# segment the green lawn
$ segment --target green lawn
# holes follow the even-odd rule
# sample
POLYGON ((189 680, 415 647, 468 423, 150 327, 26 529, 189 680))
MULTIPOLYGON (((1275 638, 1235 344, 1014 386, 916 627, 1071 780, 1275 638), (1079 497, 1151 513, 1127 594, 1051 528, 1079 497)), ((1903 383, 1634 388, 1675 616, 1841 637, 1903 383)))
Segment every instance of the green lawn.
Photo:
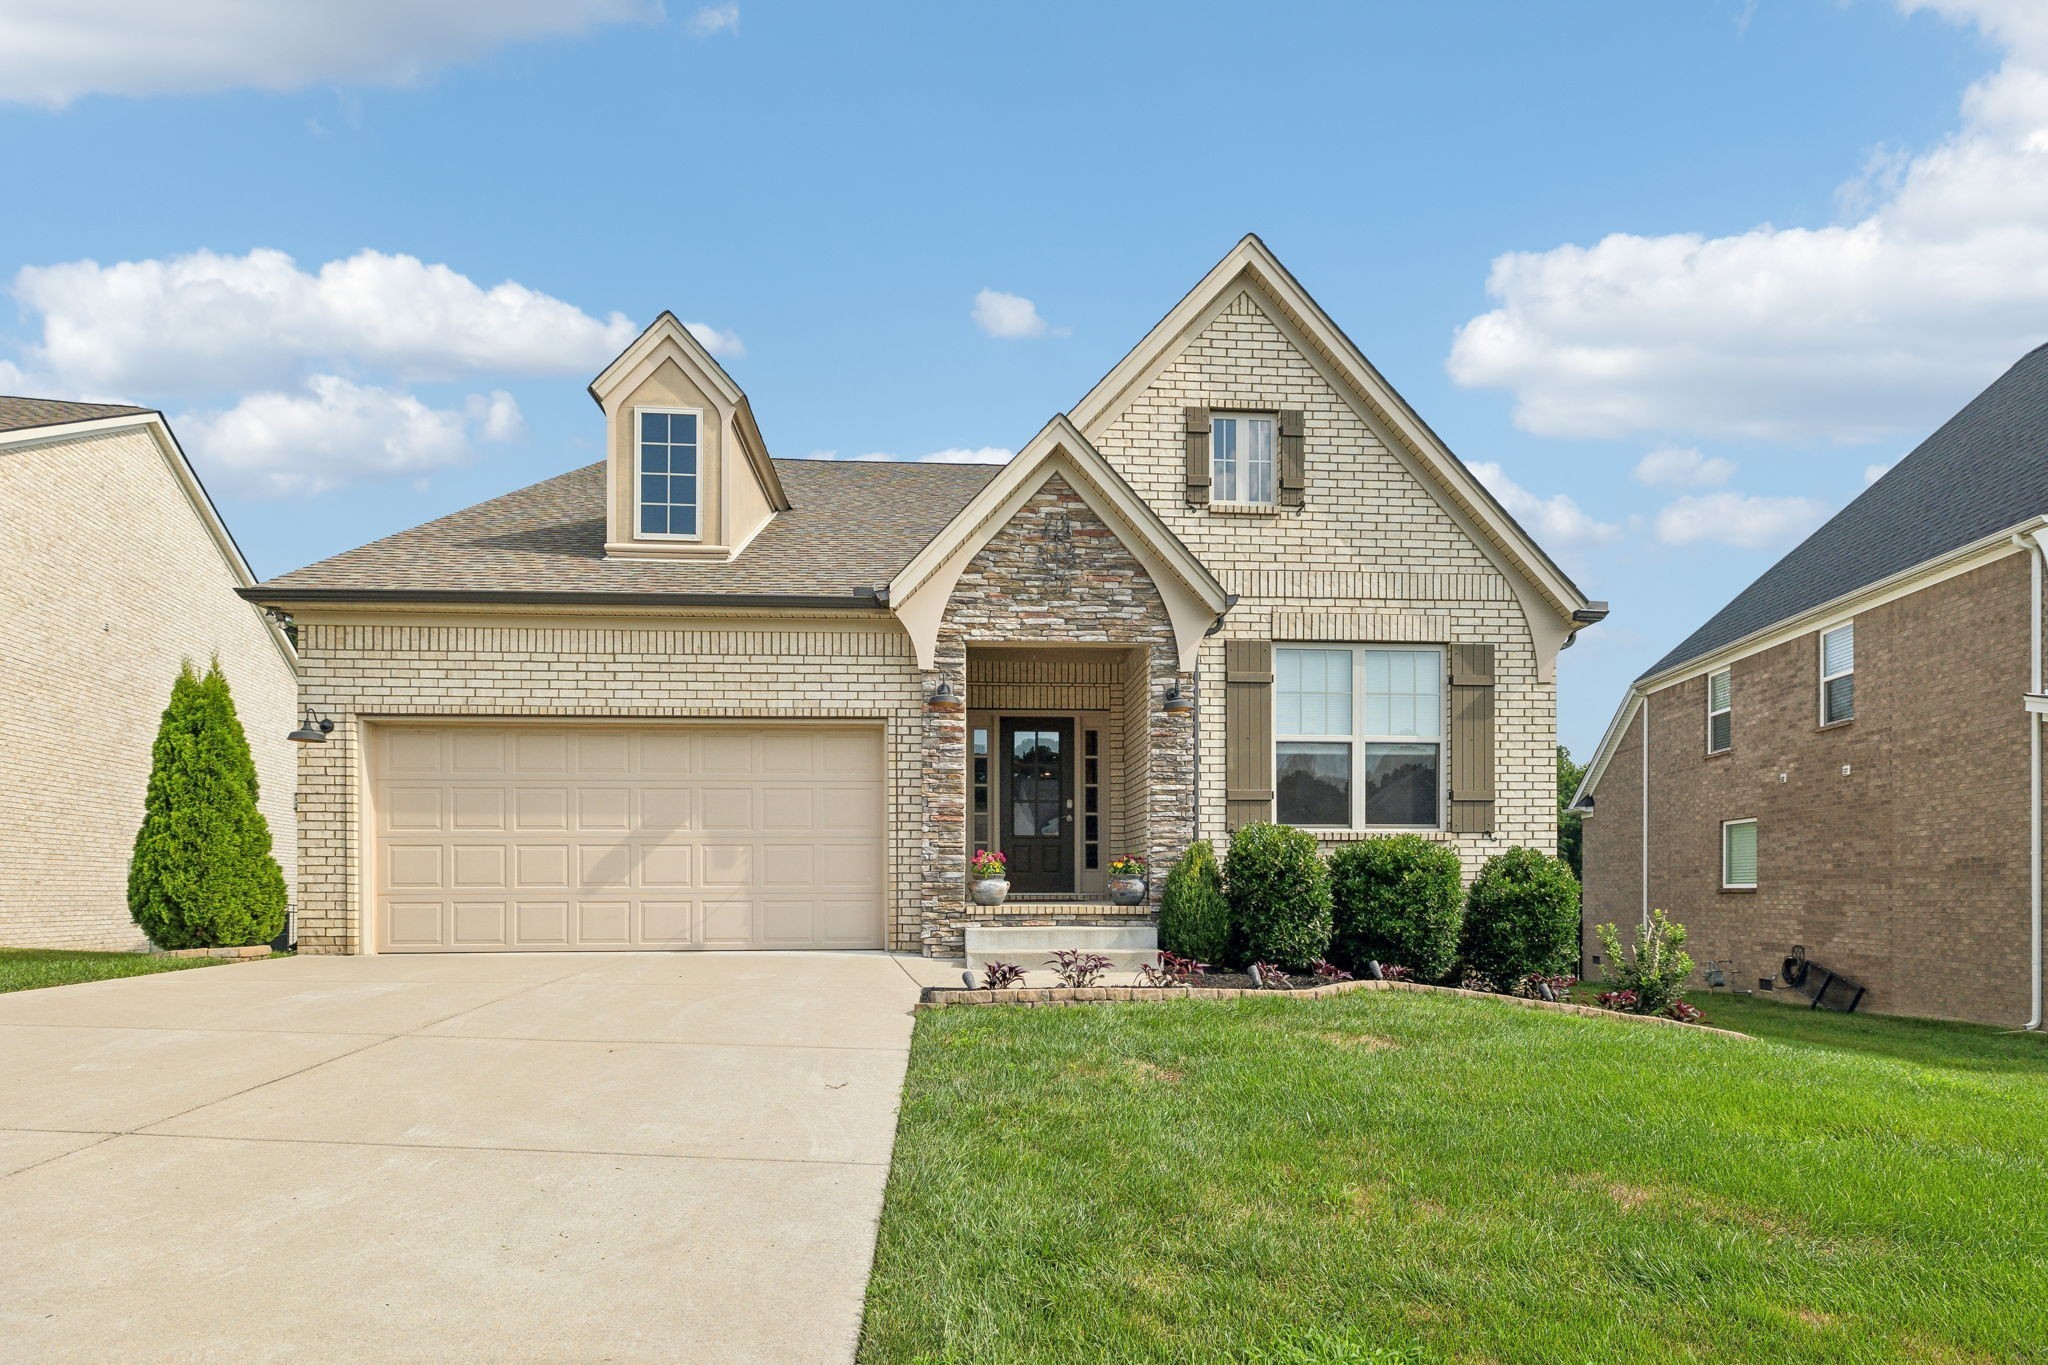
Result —
POLYGON ((1754 1042, 1447 997, 1361 992, 1321 1002, 1270 1000, 924 1012, 919 1018, 862 1340, 862 1361, 1663 1361, 2001 1361, 2048 1357, 2048 1040, 1972 1028, 1817 1014, 1762 1000, 1699 999, 1716 1023, 1760 1035, 1754 1042))
POLYGON ((200 957, 180 958, 141 953, 128 953, 0 948, 0 993, 202 967, 226 965, 238 959, 200 957))

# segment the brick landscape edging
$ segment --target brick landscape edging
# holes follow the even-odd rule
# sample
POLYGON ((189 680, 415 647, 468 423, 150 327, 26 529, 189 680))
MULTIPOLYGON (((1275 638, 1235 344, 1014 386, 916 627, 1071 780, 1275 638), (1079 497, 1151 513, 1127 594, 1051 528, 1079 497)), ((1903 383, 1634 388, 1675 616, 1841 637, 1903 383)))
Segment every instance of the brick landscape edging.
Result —
POLYGON ((1730 1030, 1647 1015, 1629 1014, 1588 1005, 1558 1002, 1399 981, 1353 980, 1296 990, 1184 986, 1025 987, 998 990, 924 987, 916 1008, 920 1010, 965 1005, 1063 1006, 1083 1003, 1189 1000, 1229 1000, 1244 997, 1306 999, 1321 999, 1357 990, 1392 990, 1444 994, 1607 1020, 1672 1027, 1753 1041, 1754 1036, 1730 1030))
POLYGON ((269 944, 229 947, 196 948, 177 950, 152 950, 152 955, 172 957, 254 958, 268 957, 273 950, 269 944))

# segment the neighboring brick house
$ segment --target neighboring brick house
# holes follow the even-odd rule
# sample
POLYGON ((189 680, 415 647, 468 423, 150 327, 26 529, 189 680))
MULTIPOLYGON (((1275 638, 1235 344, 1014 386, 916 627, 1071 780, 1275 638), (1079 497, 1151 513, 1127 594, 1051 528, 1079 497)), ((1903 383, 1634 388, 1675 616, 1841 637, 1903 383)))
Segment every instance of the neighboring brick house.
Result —
POLYGON ((2040 1021, 2039 787, 2041 662, 2039 557, 2048 517, 2048 346, 2032 352, 1642 676, 1619 708, 1583 780, 1586 960, 1600 971, 1596 924, 1635 925, 1654 907, 1683 923, 1700 971, 1719 963, 1735 988, 1758 989, 1793 951, 1868 988, 1861 1009, 2013 1025, 2040 1021))
POLYGON ((1334 842, 1400 827, 1455 846, 1469 870, 1508 845, 1554 843, 1554 663, 1572 633, 1604 615, 1544 556, 1255 238, 1246 238, 1070 413, 1055 417, 1003 467, 771 460, 743 392, 672 316, 665 313, 590 386, 604 421, 606 460, 278 578, 245 595, 294 614, 305 659, 304 701, 336 729, 303 755, 299 941, 310 952, 555 948, 882 947, 954 956, 972 924, 1127 922, 1105 897, 1108 862, 1134 852, 1162 871, 1191 841, 1276 812, 1334 842), (1011 903, 989 911, 969 904, 964 865, 977 845, 1011 858, 1011 903))
POLYGON ((295 657, 282 631, 235 592, 255 581, 160 414, 134 407, 0 396, 0 616, 7 628, 0 673, 0 946, 111 949, 147 947, 126 906, 128 864, 142 815, 154 735, 182 661, 220 659, 252 746, 275 850, 289 880, 296 856, 294 747, 283 740, 296 715, 295 657))

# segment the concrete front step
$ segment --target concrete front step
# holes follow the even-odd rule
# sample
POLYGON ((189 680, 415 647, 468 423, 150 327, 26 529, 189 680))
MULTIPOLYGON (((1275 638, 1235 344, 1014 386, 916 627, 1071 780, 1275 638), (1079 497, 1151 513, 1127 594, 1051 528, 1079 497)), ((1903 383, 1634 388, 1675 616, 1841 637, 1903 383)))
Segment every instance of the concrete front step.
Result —
POLYGON ((1035 970, 1043 966, 1055 951, 1074 949, 1096 953, 1108 959, 1115 968, 1129 970, 1156 960, 1159 949, 1156 925, 1148 923, 1117 925, 1054 924, 1046 925, 990 925, 972 924, 965 926, 965 952, 968 969, 978 971, 990 961, 1004 961, 1035 970))

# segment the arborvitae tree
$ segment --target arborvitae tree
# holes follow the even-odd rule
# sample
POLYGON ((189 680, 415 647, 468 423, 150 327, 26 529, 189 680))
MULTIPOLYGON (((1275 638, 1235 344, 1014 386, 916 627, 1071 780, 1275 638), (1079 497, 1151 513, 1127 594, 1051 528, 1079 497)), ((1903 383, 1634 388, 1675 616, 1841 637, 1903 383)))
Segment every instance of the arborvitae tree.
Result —
POLYGON ((176 680, 153 747, 152 768, 129 875, 129 903, 132 917, 158 947, 167 949, 258 944, 272 940, 284 925, 287 887, 273 855, 271 834, 258 806, 258 780, 250 749, 236 713, 228 685, 217 660, 202 678, 187 660, 176 680))

